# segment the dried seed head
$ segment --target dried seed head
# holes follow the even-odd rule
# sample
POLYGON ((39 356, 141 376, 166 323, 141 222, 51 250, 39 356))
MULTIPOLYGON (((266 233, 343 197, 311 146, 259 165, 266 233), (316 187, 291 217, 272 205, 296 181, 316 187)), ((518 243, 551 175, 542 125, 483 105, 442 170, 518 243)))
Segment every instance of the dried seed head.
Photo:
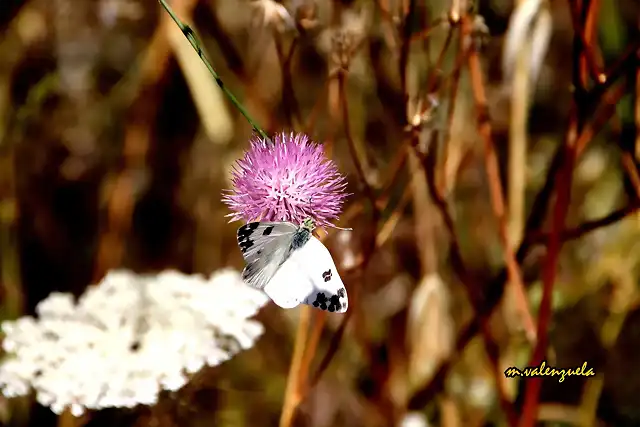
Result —
POLYGON ((302 0, 296 2, 295 11, 295 17, 296 21, 301 28, 306 31, 311 31, 317 29, 319 24, 318 19, 318 6, 315 0, 302 0))
POLYGON ((465 47, 471 47, 476 50, 481 50, 488 42, 490 35, 490 31, 488 27, 485 22, 484 18, 480 15, 474 15, 471 32, 464 40, 465 47))
POLYGON ((348 71, 355 54, 365 39, 369 21, 369 14, 368 9, 363 9, 357 12, 350 10, 344 11, 341 16, 341 22, 339 26, 327 29, 321 38, 320 45, 320 49, 324 51, 328 55, 329 61, 330 74, 342 71, 348 71))
POLYGON ((510 80, 513 75, 518 56, 523 52, 528 52, 529 75, 533 81, 537 80, 548 46, 552 30, 552 19, 547 0, 528 0, 521 3, 512 14, 505 38, 503 57, 503 72, 506 80, 510 80))
POLYGON ((283 33, 288 30, 295 29, 296 25, 287 8, 283 5, 273 0, 251 0, 251 8, 255 11, 254 19, 259 20, 262 27, 270 27, 276 29, 278 32, 283 33))

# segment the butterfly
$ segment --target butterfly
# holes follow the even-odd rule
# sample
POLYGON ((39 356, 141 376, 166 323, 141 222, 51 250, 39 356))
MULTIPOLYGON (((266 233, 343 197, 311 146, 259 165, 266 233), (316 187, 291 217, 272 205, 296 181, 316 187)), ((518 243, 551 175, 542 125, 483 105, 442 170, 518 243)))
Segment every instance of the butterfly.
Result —
POLYGON ((293 308, 302 303, 330 312, 343 313, 347 311, 348 299, 345 287, 339 275, 334 262, 328 250, 312 233, 315 226, 312 219, 306 219, 298 226, 290 222, 251 222, 239 228, 237 232, 237 240, 246 264, 242 274, 243 280, 252 287, 263 290, 276 305, 286 309, 293 308))

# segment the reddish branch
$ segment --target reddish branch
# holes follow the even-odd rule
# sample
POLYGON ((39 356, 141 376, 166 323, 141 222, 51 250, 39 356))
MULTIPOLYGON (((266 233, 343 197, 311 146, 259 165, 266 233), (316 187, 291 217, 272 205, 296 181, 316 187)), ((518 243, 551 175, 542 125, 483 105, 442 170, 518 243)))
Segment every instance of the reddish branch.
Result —
MULTIPOLYGON (((529 367, 540 364, 545 357, 548 343, 548 335, 552 314, 552 299, 557 265, 562 244, 561 235, 564 230, 566 216, 570 202, 570 195, 573 172, 577 151, 577 121, 574 117, 568 133, 565 148, 564 166, 561 171, 557 196, 553 212, 552 227, 548 246, 548 250, 543 269, 543 293, 538 316, 538 338, 529 367)), ((534 377, 527 382, 523 412, 520 423, 520 427, 532 427, 536 424, 539 402, 539 394, 542 382, 541 377, 534 377)))
MULTIPOLYGON (((436 155, 437 151, 432 143, 431 148, 425 157, 416 149, 417 154, 421 159, 427 178, 427 183, 431 198, 434 204, 438 209, 451 239, 450 253, 453 267, 459 276, 475 312, 480 313, 483 299, 480 291, 482 288, 473 280, 466 267, 462 254, 453 219, 447 201, 437 188, 435 174, 437 159, 436 155)), ((506 392, 502 387, 503 383, 498 376, 502 374, 499 363, 499 351, 498 346, 490 330, 489 317, 478 314, 485 351, 490 362, 496 382, 500 404, 511 426, 515 426, 517 422, 516 414, 506 392)))
MULTIPOLYGON (((548 249, 543 269, 543 292, 539 310, 538 325, 538 341, 534 349, 529 366, 537 365, 545 359, 548 343, 548 333, 552 316, 552 299, 558 261, 562 244, 561 235, 564 231, 566 218, 571 198, 571 188, 574 166, 579 154, 591 139, 593 135, 592 131, 586 132, 583 128, 586 122, 581 103, 585 93, 585 83, 582 79, 580 64, 586 53, 590 58, 593 50, 583 32, 583 27, 578 20, 574 19, 574 52, 573 56, 574 68, 573 73, 574 95, 569 127, 567 132, 563 155, 563 162, 557 188, 555 205, 553 211, 551 233, 549 238, 548 249)), ((536 377, 527 382, 526 386, 523 411, 520 421, 520 427, 534 427, 537 421, 539 398, 542 382, 542 378, 536 377)), ((582 12, 574 1, 569 3, 574 17, 581 16, 582 12)), ((591 2, 589 7, 593 7, 597 2, 591 2)), ((586 16, 590 15, 587 8, 586 16)))
MULTIPOLYGON (((608 67, 604 77, 589 90, 581 90, 580 104, 583 122, 591 123, 592 132, 589 139, 597 134, 603 124, 610 119, 614 112, 612 108, 601 108, 594 121, 588 121, 606 96, 610 96, 610 88, 626 75, 627 71, 638 64, 637 53, 640 49, 640 40, 635 40, 612 66, 608 67)), ((529 237, 533 231, 538 233, 546 217, 547 209, 555 189, 555 183, 560 180, 560 171, 565 164, 565 147, 561 147, 554 156, 547 173, 545 183, 536 196, 525 228, 525 238, 516 252, 516 258, 520 263, 526 257, 532 247, 534 240, 529 237)), ((479 307, 475 317, 467 324, 462 327, 456 342, 454 356, 460 354, 477 334, 481 332, 484 319, 490 315, 499 303, 503 295, 507 278, 507 272, 505 267, 496 275, 487 286, 481 286, 485 291, 483 307, 479 307)), ((447 373, 455 361, 455 356, 450 359, 443 361, 437 369, 431 381, 411 397, 408 406, 408 410, 417 410, 422 408, 434 398, 435 394, 442 390, 447 373)), ((602 226, 611 224, 613 220, 603 221, 602 226)), ((585 131, 579 137, 586 141, 585 131)), ((620 219, 626 215, 620 215, 620 219)))
MULTIPOLYGON (((482 74, 480 59, 476 50, 472 48, 468 56, 468 64, 471 80, 472 90, 477 112, 478 130, 484 142, 485 162, 493 211, 498 223, 500 238, 510 284, 514 287, 517 306, 528 339, 533 342, 536 337, 534 320, 529 310, 526 292, 523 282, 520 269, 509 240, 506 217, 506 211, 495 146, 492 137, 492 132, 482 74)), ((465 15, 462 21, 462 33, 471 37, 472 29, 472 17, 465 15)))

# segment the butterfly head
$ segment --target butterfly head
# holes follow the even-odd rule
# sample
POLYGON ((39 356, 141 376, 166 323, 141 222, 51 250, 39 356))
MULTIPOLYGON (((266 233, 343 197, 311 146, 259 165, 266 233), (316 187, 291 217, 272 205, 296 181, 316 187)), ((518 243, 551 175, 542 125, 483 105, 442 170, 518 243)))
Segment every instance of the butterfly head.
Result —
POLYGON ((313 230, 315 229, 315 225, 314 221, 310 218, 306 218, 300 225, 298 229, 294 235, 291 244, 291 249, 298 249, 302 247, 311 239, 313 230))
POLYGON ((300 228, 304 229, 310 232, 311 234, 315 228, 315 223, 312 218, 305 218, 300 226, 300 228))

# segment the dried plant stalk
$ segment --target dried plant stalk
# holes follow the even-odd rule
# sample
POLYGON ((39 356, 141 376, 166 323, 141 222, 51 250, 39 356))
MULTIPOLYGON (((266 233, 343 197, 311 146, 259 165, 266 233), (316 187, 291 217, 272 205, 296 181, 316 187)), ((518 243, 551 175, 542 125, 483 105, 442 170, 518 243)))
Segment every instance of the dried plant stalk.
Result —
MULTIPOLYGON (((527 39, 517 55, 511 85, 511 104, 510 109, 511 117, 509 125, 508 198, 508 237, 511 247, 517 247, 521 242, 525 224, 525 204, 527 165, 527 150, 528 146, 527 129, 531 81, 530 62, 532 51, 531 41, 527 39)), ((502 309, 505 315, 507 327, 512 326, 520 327, 518 320, 517 283, 510 282, 506 288, 502 305, 502 309)), ((516 349, 514 340, 511 340, 501 358, 501 367, 506 368, 515 365, 514 361, 516 349)), ((517 382, 503 378, 511 399, 515 398, 517 391, 517 382)), ((531 0, 519 0, 518 5, 531 0)))
POLYGON ((282 410, 279 422, 279 427, 291 427, 296 410, 301 400, 301 392, 308 376, 308 366, 303 366, 305 358, 305 350, 308 351, 307 344, 313 308, 306 306, 300 308, 300 317, 299 317, 292 359, 287 380, 282 410))
MULTIPOLYGON (((535 324, 529 309, 526 292, 522 279, 522 275, 508 236, 504 199, 499 174, 497 157, 492 137, 492 133, 479 56, 476 50, 472 48, 468 56, 468 63, 473 93, 477 111, 478 131, 484 141, 485 153, 485 163, 494 214, 498 223, 501 244, 503 249, 509 280, 513 284, 517 297, 517 303, 522 323, 528 339, 533 343, 536 338, 535 324)), ((463 27, 463 34, 471 34, 471 17, 467 15, 462 21, 463 27)))

